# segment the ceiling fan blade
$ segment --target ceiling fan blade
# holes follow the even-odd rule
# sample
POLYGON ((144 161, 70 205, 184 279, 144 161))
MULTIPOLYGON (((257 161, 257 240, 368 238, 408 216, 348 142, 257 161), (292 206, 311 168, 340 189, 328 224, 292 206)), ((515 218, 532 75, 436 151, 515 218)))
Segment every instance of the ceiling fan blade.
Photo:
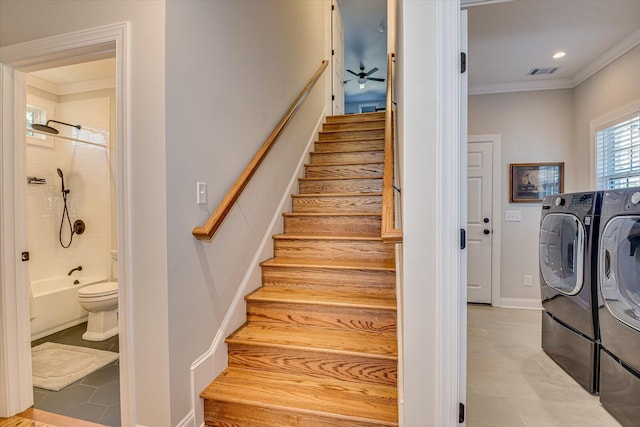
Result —
POLYGON ((358 74, 353 71, 349 69, 346 70, 346 71, 356 76, 358 76, 358 74))
POLYGON ((378 81, 382 82, 386 80, 384 79, 378 78, 368 77, 367 76, 367 80, 378 81))
POLYGON ((365 76, 368 76, 374 73, 379 70, 377 67, 375 67, 369 71, 365 76))
POLYGON ((349 83, 348 82, 353 80, 354 79, 350 79, 343 81, 343 84, 349 83))

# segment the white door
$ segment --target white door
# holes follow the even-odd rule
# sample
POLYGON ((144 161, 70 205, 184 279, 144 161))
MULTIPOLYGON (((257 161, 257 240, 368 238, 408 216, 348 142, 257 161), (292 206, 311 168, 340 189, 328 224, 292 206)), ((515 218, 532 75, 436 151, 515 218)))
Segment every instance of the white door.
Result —
POLYGON ((332 95, 333 115, 339 115, 344 114, 344 91, 343 87, 344 83, 344 32, 342 20, 337 0, 333 0, 332 3, 332 95))
POLYGON ((491 287, 492 277, 492 240, 493 232, 492 202, 493 148, 491 142, 468 143, 467 162, 467 233, 468 237, 467 246, 467 301, 475 303, 492 303, 492 291, 491 287))

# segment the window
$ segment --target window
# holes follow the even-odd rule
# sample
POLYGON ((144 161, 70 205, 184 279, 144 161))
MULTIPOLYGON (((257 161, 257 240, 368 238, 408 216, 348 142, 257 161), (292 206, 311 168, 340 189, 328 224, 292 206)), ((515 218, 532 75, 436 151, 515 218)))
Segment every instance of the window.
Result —
POLYGON ((618 119, 614 124, 609 123, 606 127, 596 130, 595 138, 596 148, 596 170, 597 188, 602 190, 640 186, 640 114, 636 112, 618 119))
MULTIPOLYGON (((44 124, 46 121, 46 111, 45 109, 30 105, 27 105, 26 120, 27 128, 31 129, 34 123, 39 124, 44 124)), ((46 136, 27 130, 27 136, 34 138, 45 140, 46 136)))

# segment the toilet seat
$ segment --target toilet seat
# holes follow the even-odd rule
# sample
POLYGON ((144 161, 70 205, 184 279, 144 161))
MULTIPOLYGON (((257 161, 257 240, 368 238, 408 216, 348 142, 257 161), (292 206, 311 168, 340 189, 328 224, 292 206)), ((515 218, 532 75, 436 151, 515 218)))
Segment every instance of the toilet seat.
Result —
POLYGON ((104 282, 86 286, 79 289, 77 293, 80 298, 86 298, 103 297, 108 296, 117 295, 118 291, 118 282, 104 282))

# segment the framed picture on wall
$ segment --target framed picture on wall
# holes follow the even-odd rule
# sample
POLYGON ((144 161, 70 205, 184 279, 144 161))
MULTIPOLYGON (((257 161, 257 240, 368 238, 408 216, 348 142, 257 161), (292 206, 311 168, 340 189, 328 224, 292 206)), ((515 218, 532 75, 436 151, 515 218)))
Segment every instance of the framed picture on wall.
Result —
POLYGON ((510 164, 510 203, 532 203, 541 202, 544 197, 564 192, 564 163, 519 163, 517 164, 510 164))

